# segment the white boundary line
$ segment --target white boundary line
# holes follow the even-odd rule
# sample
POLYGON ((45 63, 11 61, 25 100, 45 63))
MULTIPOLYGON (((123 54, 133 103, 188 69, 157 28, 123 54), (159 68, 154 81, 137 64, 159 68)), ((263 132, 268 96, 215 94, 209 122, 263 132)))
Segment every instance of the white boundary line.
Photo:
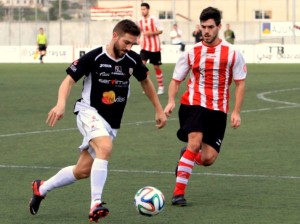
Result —
POLYGON ((296 106, 300 106, 300 104, 291 102, 285 101, 274 100, 266 97, 265 95, 267 95, 280 92, 295 91, 300 90, 300 88, 293 88, 289 89, 285 89, 270 91, 257 94, 257 97, 260 99, 265 101, 278 103, 290 105, 296 106))
MULTIPOLYGON (((264 101, 272 102, 289 105, 290 106, 282 106, 270 108, 265 108, 249 110, 243 110, 242 113, 256 112, 274 110, 283 109, 287 109, 291 108, 300 107, 300 104, 291 102, 275 100, 266 97, 266 95, 268 95, 274 93, 290 91, 295 91, 300 90, 300 88, 293 88, 289 89, 284 89, 265 92, 264 92, 257 94, 258 99, 260 99, 264 101)), ((2 134, 1 133, 0 138, 11 137, 29 135, 36 134, 53 133, 58 132, 73 131, 78 129, 76 128, 66 128, 64 129, 45 130, 39 131, 22 132, 16 133, 6 134, 2 134)), ((136 125, 140 125, 150 123, 154 123, 153 119, 150 121, 140 121, 122 124, 122 126, 136 125)), ((176 118, 171 118, 167 120, 170 121, 174 121, 179 119, 176 118)))
MULTIPOLYGON (((203 176, 216 176, 231 177, 235 177, 256 178, 265 178, 286 179, 299 179, 300 181, 300 176, 283 176, 267 175, 263 175, 243 174, 231 174, 211 173, 197 173, 193 172, 192 175, 203 176)), ((23 169, 42 169, 49 170, 56 169, 54 170, 61 169, 62 167, 42 166, 32 166, 12 165, 6 165, 0 164, 0 168, 4 168, 23 169)), ((107 172, 124 173, 140 173, 155 174, 170 175, 174 175, 174 172, 166 171, 156 171, 136 170, 110 170, 107 172)))

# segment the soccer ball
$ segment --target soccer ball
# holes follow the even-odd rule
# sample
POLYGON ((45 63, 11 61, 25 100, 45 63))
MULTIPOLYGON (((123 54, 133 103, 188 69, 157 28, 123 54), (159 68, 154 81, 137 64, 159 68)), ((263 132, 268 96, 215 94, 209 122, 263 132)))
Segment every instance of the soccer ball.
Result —
POLYGON ((134 198, 134 202, 136 209, 141 215, 148 216, 153 216, 158 214, 163 210, 165 203, 165 199, 163 193, 155 187, 147 186, 138 190, 134 198))

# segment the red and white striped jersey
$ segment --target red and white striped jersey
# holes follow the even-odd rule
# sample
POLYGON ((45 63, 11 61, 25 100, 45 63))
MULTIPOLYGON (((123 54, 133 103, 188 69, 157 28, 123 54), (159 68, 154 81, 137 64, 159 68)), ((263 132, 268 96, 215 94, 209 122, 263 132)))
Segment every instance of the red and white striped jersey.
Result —
POLYGON ((139 20, 138 24, 141 30, 141 36, 140 41, 141 49, 152 52, 157 52, 161 50, 160 44, 160 40, 159 35, 148 36, 144 36, 143 33, 147 31, 153 31, 151 32, 158 31, 162 31, 163 29, 162 25, 161 24, 157 18, 153 16, 149 16, 148 18, 144 18, 144 17, 139 20))
POLYGON ((240 52, 236 50, 233 46, 224 41, 213 47, 209 47, 201 42, 197 43, 193 48, 186 53, 181 55, 175 67, 173 75, 173 79, 180 82, 184 80, 190 72, 190 76, 187 85, 187 89, 181 99, 181 104, 192 105, 199 105, 208 109, 222 111, 227 114, 229 107, 229 87, 233 79, 234 80, 243 80, 246 78, 247 70, 244 59, 240 52))

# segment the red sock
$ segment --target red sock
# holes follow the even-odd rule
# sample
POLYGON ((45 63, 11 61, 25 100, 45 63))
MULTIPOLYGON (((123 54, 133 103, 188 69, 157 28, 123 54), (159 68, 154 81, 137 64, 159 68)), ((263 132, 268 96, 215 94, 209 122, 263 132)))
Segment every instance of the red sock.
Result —
POLYGON ((163 87, 164 86, 163 81, 163 74, 161 69, 156 69, 155 72, 157 80, 158 85, 159 87, 163 87))
POLYGON ((194 165, 195 158, 197 155, 198 154, 194 153, 187 149, 182 156, 178 164, 178 168, 176 182, 175 188, 173 194, 176 195, 183 194, 185 193, 185 189, 193 169, 194 165))
POLYGON ((196 155, 195 159, 195 163, 198 165, 203 165, 203 161, 201 159, 202 154, 201 149, 197 155, 196 155))

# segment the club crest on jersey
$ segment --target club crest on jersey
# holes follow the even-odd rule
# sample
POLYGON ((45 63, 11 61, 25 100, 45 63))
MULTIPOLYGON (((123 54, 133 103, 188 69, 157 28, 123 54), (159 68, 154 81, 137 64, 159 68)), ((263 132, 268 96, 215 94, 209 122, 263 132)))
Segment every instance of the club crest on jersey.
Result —
POLYGON ((114 75, 124 75, 122 71, 122 66, 115 66, 115 71, 111 73, 114 75))
POLYGON ((129 68, 129 74, 132 75, 133 73, 133 68, 129 68))
POLYGON ((115 66, 115 72, 122 72, 122 67, 120 66, 115 66))

